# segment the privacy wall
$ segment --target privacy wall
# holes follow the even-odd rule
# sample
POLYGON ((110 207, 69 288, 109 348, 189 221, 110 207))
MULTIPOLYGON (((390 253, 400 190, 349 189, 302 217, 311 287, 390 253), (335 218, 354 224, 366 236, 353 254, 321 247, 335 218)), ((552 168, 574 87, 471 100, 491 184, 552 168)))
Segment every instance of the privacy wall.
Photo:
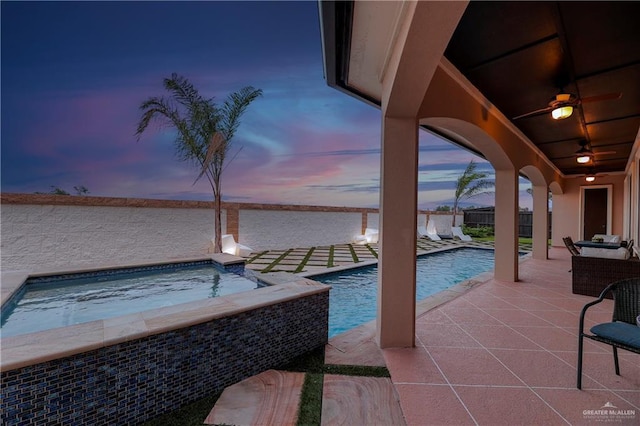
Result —
MULTIPOLYGON (((1 266, 3 270, 58 271, 81 267, 123 265, 139 262, 162 261, 205 255, 212 252, 212 240, 214 233, 214 210, 211 202, 137 199, 30 194, 1 194, 1 266)), ((223 203, 222 220, 223 233, 233 234, 237 241, 252 248, 256 252, 273 249, 320 246, 350 242, 366 228, 378 228, 378 209, 292 205, 277 205, 238 203, 223 203)), ((418 224, 426 223, 428 215, 441 220, 437 223, 450 223, 451 215, 440 217, 434 213, 420 212, 418 224)))

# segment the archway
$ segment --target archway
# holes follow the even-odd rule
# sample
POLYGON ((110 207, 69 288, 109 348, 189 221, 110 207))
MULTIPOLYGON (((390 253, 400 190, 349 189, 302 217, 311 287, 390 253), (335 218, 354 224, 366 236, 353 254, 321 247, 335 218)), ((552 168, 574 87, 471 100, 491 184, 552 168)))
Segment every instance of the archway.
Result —
POLYGON ((518 234, 517 230, 519 210, 518 205, 518 175, 517 170, 508 154, 498 142, 483 129, 474 124, 457 118, 438 117, 420 119, 420 124, 433 128, 458 140, 463 142, 483 155, 493 166, 496 174, 495 223, 500 225, 495 227, 495 261, 494 276, 499 280, 518 281, 518 234))
POLYGON ((541 171, 533 165, 529 165, 522 168, 521 172, 528 178, 532 185, 533 207, 533 227, 532 231, 533 251, 533 258, 547 260, 548 258, 549 220, 548 221, 549 203, 549 191, 547 183, 541 171))

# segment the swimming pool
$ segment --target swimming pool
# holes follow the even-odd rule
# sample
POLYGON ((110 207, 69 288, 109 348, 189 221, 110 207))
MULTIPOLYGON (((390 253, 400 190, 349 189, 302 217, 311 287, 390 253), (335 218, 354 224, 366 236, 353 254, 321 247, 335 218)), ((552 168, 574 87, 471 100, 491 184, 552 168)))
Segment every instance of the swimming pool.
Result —
POLYGON ((237 274, 220 270, 211 262, 171 264, 163 267, 120 270, 52 277, 40 277, 27 280, 21 292, 1 311, 1 336, 6 337, 88 322, 95 320, 101 320, 157 308, 226 295, 258 288, 260 284, 237 274))
MULTIPOLYGON (((329 338, 375 319, 377 307, 377 265, 372 266, 312 277, 313 280, 333 286, 330 292, 329 315, 329 338)), ((491 270, 494 266, 494 251, 484 249, 460 248, 442 252, 429 254, 419 257, 417 261, 416 282, 416 299, 421 300, 425 298, 481 273, 491 270)))

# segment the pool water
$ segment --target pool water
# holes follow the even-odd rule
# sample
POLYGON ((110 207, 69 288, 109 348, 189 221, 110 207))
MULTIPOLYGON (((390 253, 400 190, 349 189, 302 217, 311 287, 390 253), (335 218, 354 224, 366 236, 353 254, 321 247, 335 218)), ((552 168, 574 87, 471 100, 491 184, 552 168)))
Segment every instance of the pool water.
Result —
MULTIPOLYGON (((329 317, 329 338, 375 319, 377 308, 377 265, 342 272, 312 277, 316 281, 333 286, 330 292, 329 317)), ((494 250, 489 250, 466 248, 462 248, 453 250, 425 255, 418 258, 417 262, 416 283, 416 299, 421 300, 425 298, 481 273, 491 270, 494 266, 494 250)))
POLYGON ((134 273, 123 276, 111 275, 96 278, 44 284, 26 284, 24 293, 20 299, 3 310, 1 336, 5 337, 114 317, 177 304, 226 295, 257 288, 260 284, 233 273, 221 271, 211 264, 169 269, 147 273, 134 273))

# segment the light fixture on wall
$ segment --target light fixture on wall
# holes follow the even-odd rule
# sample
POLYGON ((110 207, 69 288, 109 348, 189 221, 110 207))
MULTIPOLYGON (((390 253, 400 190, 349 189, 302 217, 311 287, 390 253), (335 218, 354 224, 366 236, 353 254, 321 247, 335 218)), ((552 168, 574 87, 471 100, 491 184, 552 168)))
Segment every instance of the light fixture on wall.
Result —
POLYGON ((595 181, 595 177, 596 178, 594 174, 589 174, 587 175, 586 175, 585 179, 587 182, 591 182, 595 181))

